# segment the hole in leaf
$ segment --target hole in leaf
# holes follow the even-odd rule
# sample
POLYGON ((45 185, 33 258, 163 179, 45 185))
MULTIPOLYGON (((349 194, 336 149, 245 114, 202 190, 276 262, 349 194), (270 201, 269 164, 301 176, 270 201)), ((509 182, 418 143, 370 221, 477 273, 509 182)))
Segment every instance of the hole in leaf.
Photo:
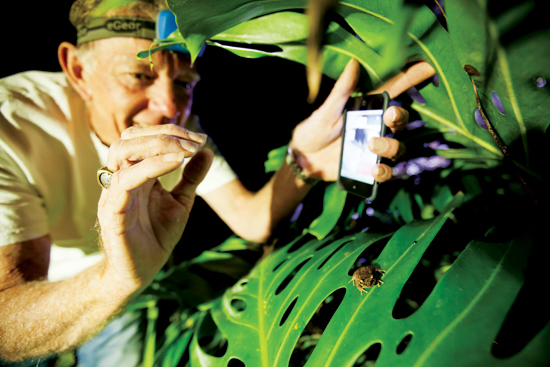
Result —
POLYGON ((359 255, 351 268, 348 272, 348 275, 351 277, 356 270, 361 267, 369 264, 373 264, 378 257, 390 238, 386 236, 386 238, 380 240, 374 243, 368 247, 359 255))
POLYGON ((230 304, 233 309, 237 312, 241 312, 245 310, 247 306, 246 302, 244 300, 236 298, 235 298, 233 299, 232 299, 230 304))
POLYGON ((478 77, 481 75, 480 72, 473 66, 468 64, 464 66, 464 70, 468 73, 469 76, 474 77, 478 77))
POLYGON ((353 366, 356 367, 370 366, 374 366, 376 361, 380 354, 382 346, 381 343, 375 343, 370 346, 356 361, 353 366))
POLYGON ((475 119, 478 125, 482 128, 486 130, 488 130, 488 128, 486 124, 481 115, 480 111, 476 109, 475 112, 475 119))
POLYGON ((274 272, 282 266, 288 259, 285 259, 282 261, 277 265, 275 267, 272 271, 274 272))
POLYGON ((412 334, 409 333, 409 334, 404 337, 399 344, 396 350, 397 355, 398 354, 402 354, 408 346, 412 338, 412 334))
POLYGON ((248 283, 248 281, 244 280, 246 281, 242 281, 240 284, 241 287, 243 287, 247 285, 248 283))
POLYGON ((282 282, 277 289, 275 293, 275 295, 277 295, 281 293, 286 287, 298 272, 311 258, 308 258, 305 260, 297 266, 292 271, 282 282))
POLYGON ((421 94, 415 87, 411 87, 411 88, 406 91, 406 92, 410 97, 413 100, 421 104, 425 105, 426 103, 425 99, 424 98, 421 94))
POLYGON ((328 296, 322 301, 317 309, 302 332, 301 337, 299 338, 291 356, 289 366, 303 366, 311 354, 321 338, 323 332, 336 312, 345 296, 346 292, 346 288, 339 288, 328 296))
POLYGON ((432 292, 438 281, 451 266, 472 239, 472 232, 475 227, 468 220, 464 220, 469 224, 472 230, 467 229, 468 227, 459 226, 450 221, 446 222, 427 249, 406 282, 396 302, 392 311, 392 316, 396 319, 403 319, 410 316, 419 309, 432 292))
POLYGON ((437 73, 435 73, 432 78, 432 82, 435 87, 439 87, 439 78, 437 73))
POLYGON ((321 263, 317 269, 319 270, 320 269, 329 261, 331 257, 335 255, 340 249, 346 245, 349 241, 343 243, 337 248, 321 263))
POLYGON ((493 103, 500 113, 505 114, 505 111, 503 105, 499 96, 494 92, 492 94, 492 101, 493 103))
POLYGON ((305 235, 294 243, 287 251, 287 253, 291 253, 296 251, 302 247, 305 244, 314 238, 313 235, 309 234, 307 234, 305 235))
POLYGON ((535 80, 536 86, 540 88, 545 87, 547 83, 546 79, 542 77, 537 77, 535 80))
POLYGON ((203 319, 200 324, 197 336, 199 345, 204 352, 209 355, 216 357, 221 357, 226 353, 228 345, 226 337, 224 338, 211 316, 210 312, 208 312, 203 319))
POLYGON ((233 357, 233 358, 230 359, 227 366, 230 367, 244 367, 246 366, 243 361, 242 361, 239 359, 233 357))
POLYGON ((288 317, 292 311, 296 303, 297 303, 298 297, 296 297, 290 304, 285 311, 281 319, 279 326, 282 326, 286 321, 288 317))

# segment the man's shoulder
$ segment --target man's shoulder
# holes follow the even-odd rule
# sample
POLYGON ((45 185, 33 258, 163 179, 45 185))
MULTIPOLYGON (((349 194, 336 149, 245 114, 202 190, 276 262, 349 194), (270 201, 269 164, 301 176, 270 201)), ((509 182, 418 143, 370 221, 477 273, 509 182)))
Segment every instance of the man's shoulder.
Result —
POLYGON ((4 78, 0 80, 0 114, 10 120, 18 120, 22 119, 28 121, 43 120, 43 118, 48 118, 63 123, 70 121, 76 112, 78 116, 83 107, 83 102, 68 82, 63 72, 53 72, 27 71, 4 78))
POLYGON ((19 73, 0 79, 0 96, 14 95, 19 94, 25 96, 31 96, 40 93, 47 93, 65 90, 69 85, 63 72, 27 71, 19 73))

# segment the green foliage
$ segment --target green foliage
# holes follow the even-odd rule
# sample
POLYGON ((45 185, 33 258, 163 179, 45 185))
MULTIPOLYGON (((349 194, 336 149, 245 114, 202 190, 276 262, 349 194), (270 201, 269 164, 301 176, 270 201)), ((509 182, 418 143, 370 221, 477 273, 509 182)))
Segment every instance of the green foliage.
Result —
MULTIPOLYGON (((533 248, 541 237, 542 229, 513 229, 506 223, 501 223, 478 238, 461 245, 463 232, 470 224, 457 226, 448 220, 465 197, 459 193, 434 219, 410 221, 394 233, 365 232, 333 234, 319 241, 308 234, 299 236, 267 257, 243 277, 220 298, 209 303, 191 317, 186 315, 168 327, 166 342, 157 354, 157 365, 174 366, 188 347, 190 366, 228 366, 231 360, 240 360, 247 366, 285 366, 290 365, 337 366, 370 365, 375 358, 377 366, 489 366, 518 365, 543 366, 550 362, 550 357, 545 351, 550 335, 550 326, 543 323, 528 344, 514 330, 503 336, 503 324, 510 323, 510 310, 517 306, 517 294, 525 291, 526 274, 532 271, 533 248), (381 287, 368 288, 369 293, 363 295, 349 282, 354 270, 365 260, 386 271, 381 287), (436 263, 436 282, 431 289, 417 273, 434 270, 424 267, 428 259, 438 258, 434 254, 462 247, 455 261, 436 263), (505 359, 493 350, 502 343, 505 347, 524 343, 521 352, 505 359), (416 293, 427 286, 428 293, 422 303, 416 293), (370 351, 381 344, 381 353, 373 358, 370 351), (403 300, 418 305, 403 311, 403 300), (319 323, 323 324, 322 334, 312 331, 319 323), (304 349, 306 357, 296 361, 296 357, 304 349), (319 317, 327 307, 334 313, 319 317), (401 344, 408 335, 412 335, 408 345, 401 344)), ((520 320, 525 317, 521 311, 520 320)))
MULTIPOLYGON (((523 323, 518 315, 529 314, 529 300, 541 304, 532 284, 542 277, 537 261, 542 245, 536 241, 547 224, 546 213, 533 211, 520 184, 510 179, 510 168, 519 167, 529 180, 537 182, 544 174, 534 172, 533 158, 542 155, 530 135, 545 133, 550 122, 542 109, 550 103, 548 89, 537 86, 538 78, 548 79, 546 60, 550 60, 549 28, 541 24, 534 31, 524 25, 537 9, 537 1, 501 2, 502 12, 494 11, 495 3, 482 0, 446 0, 447 30, 428 7, 413 5, 408 1, 341 0, 336 11, 341 20, 328 26, 323 51, 323 73, 336 80, 352 56, 364 67, 360 85, 365 92, 400 72, 405 63, 424 59, 435 68, 439 83, 429 83, 420 89, 425 103, 413 102, 411 106, 430 129, 406 142, 408 147, 436 136, 451 146, 432 152, 452 160, 452 166, 433 173, 435 181, 416 188, 409 180, 383 185, 384 193, 369 209, 375 214, 365 215, 365 202, 358 203, 332 185, 326 185, 322 213, 301 227, 296 224, 279 238, 278 248, 253 266, 231 252, 254 249, 254 245, 233 237, 219 247, 161 274, 146 304, 152 309, 163 296, 178 301, 181 307, 163 334, 150 332, 146 358, 148 365, 168 367, 186 363, 191 366, 226 366, 241 361, 246 366, 372 366, 375 360, 377 366, 544 366, 550 364, 550 355, 545 349, 550 339, 547 311, 533 312, 534 317, 523 323), (387 271, 383 284, 363 295, 349 282, 354 270, 365 262, 387 271), (480 106, 503 143, 510 147, 515 166, 501 167, 504 155, 493 136, 476 123, 475 112, 480 106), (226 283, 220 282, 216 287, 187 271, 194 265, 229 274, 233 285, 220 297, 226 283), (191 278, 196 286, 181 290, 165 280, 191 278), (505 115, 493 104, 493 92, 500 97, 505 115), (513 333, 514 324, 524 332, 513 333)), ((306 0, 167 0, 177 18, 179 32, 161 46, 184 42, 194 59, 205 43, 250 58, 272 56, 306 64, 307 16, 300 11, 307 5, 306 0)), ((285 146, 270 153, 265 170, 274 171, 283 163, 285 146)), ((154 309, 150 311, 150 326, 154 321, 154 309)))
MULTIPOLYGON (((396 73, 404 60, 422 59, 431 63, 437 71, 441 87, 428 86, 422 91, 427 104, 414 103, 413 108, 417 109, 424 120, 442 132, 447 140, 459 143, 469 148, 469 153, 464 153, 466 159, 500 159, 502 155, 488 132, 480 128, 475 121, 473 112, 477 109, 474 91, 469 78, 455 53, 451 38, 428 8, 401 7, 389 2, 355 1, 341 2, 338 11, 362 40, 333 23, 327 33, 323 55, 326 74, 336 79, 351 56, 356 58, 367 71, 374 86, 396 73), (405 47, 395 47, 395 40, 402 40, 405 47), (382 58, 397 48, 401 51, 382 58)), ((307 23, 306 16, 293 12, 274 12, 302 7, 302 2, 278 1, 275 9, 272 1, 225 1, 218 14, 211 12, 198 12, 201 26, 193 26, 193 21, 189 21, 188 15, 200 6, 193 1, 180 2, 174 1, 168 2, 172 9, 183 21, 178 23, 183 37, 191 50, 190 42, 198 42, 197 51, 206 40, 238 42, 239 46, 214 43, 244 57, 278 56, 302 63, 306 62, 305 30, 307 23), (255 44, 269 44, 279 47, 279 51, 267 51, 251 47, 255 44), (208 22, 220 18, 224 20, 206 30, 208 22)), ((470 28, 469 22, 460 22, 460 27, 470 28)), ((364 88, 369 88, 369 83, 365 81, 364 88)), ((536 120, 537 125, 540 130, 541 122, 536 120)))
MULTIPOLYGON (((458 197, 444 214, 435 220, 404 227, 394 235, 376 261, 387 273, 384 277, 385 284, 381 289, 374 288, 367 294, 363 296, 349 283, 351 270, 358 256, 367 248, 386 236, 381 234, 363 233, 338 239, 328 237, 324 241, 308 240, 299 250, 294 251, 293 247, 309 238, 298 238, 257 265, 251 273, 226 293, 220 302, 216 303, 210 311, 212 318, 221 332, 230 342, 223 358, 213 358, 202 351, 198 344, 197 336, 200 330, 196 333, 191 346, 193 366, 226 366, 230 358, 237 358, 250 366, 287 366, 295 345, 310 319, 325 299, 340 288, 346 287, 346 295, 325 332, 328 338, 321 338, 320 344, 308 361, 308 365, 349 365, 362 353, 365 343, 353 343, 360 338, 365 339, 365 331, 369 329, 373 336, 372 341, 367 341, 367 345, 381 337, 376 331, 385 329, 392 320, 388 307, 382 306, 394 302, 403 284, 418 261, 424 250, 435 236, 453 207, 461 201, 458 197), (231 305, 236 299, 244 301, 245 309, 240 311, 231 305), (293 272, 297 272, 286 285, 286 280, 293 272), (360 322, 362 327, 355 327, 360 322)), ((393 328, 389 328, 389 332, 403 333, 393 328)))
POLYGON ((265 172, 274 172, 278 170, 282 165, 285 159, 288 148, 288 144, 279 148, 273 150, 268 153, 268 158, 264 164, 265 172))
POLYGON ((541 9, 535 9, 536 2, 532 1, 521 2, 512 6, 510 2, 502 2, 501 7, 502 13, 495 18, 490 18, 485 1, 471 1, 453 0, 447 2, 449 34, 455 47, 457 57, 463 65, 473 66, 480 74, 472 77, 479 87, 483 107, 491 123, 498 127, 499 134, 505 144, 509 145, 517 141, 523 146, 523 153, 528 158, 529 150, 527 132, 532 131, 545 132, 548 126, 548 121, 542 118, 545 108, 550 102, 550 94, 536 86, 536 78, 547 75, 544 60, 550 60, 550 51, 547 46, 550 35, 550 29, 541 29, 535 32, 532 31, 536 24, 524 24, 533 21, 531 14, 541 9), (492 100, 493 93, 497 94, 502 102, 505 114, 498 111, 492 100), (516 38, 512 42, 508 41, 511 37, 516 38))
POLYGON ((346 201, 347 193, 339 189, 335 183, 333 183, 326 186, 325 191, 323 207, 323 211, 320 216, 312 221, 308 229, 303 231, 313 235, 318 239, 323 239, 333 230, 343 210, 346 201))

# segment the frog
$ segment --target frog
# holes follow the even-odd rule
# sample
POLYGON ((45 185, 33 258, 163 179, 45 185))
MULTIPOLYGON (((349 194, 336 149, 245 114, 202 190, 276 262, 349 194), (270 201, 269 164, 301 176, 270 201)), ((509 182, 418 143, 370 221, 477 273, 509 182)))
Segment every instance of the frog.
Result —
POLYGON ((386 274, 386 270, 377 269, 372 265, 367 265, 359 268, 353 273, 352 278, 348 283, 353 282, 353 284, 361 293, 361 297, 363 292, 369 293, 365 288, 369 288, 377 284, 379 288, 381 283, 382 285, 385 282, 378 278, 386 274))

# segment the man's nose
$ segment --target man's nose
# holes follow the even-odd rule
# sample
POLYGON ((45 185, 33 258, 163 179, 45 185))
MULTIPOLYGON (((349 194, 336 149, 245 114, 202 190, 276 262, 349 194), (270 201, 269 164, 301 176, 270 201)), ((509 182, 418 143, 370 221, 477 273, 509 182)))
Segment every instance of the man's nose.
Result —
POLYGON ((149 109, 158 112, 167 118, 174 118, 178 116, 178 111, 174 89, 174 83, 168 78, 158 78, 155 82, 151 91, 149 102, 149 109))

